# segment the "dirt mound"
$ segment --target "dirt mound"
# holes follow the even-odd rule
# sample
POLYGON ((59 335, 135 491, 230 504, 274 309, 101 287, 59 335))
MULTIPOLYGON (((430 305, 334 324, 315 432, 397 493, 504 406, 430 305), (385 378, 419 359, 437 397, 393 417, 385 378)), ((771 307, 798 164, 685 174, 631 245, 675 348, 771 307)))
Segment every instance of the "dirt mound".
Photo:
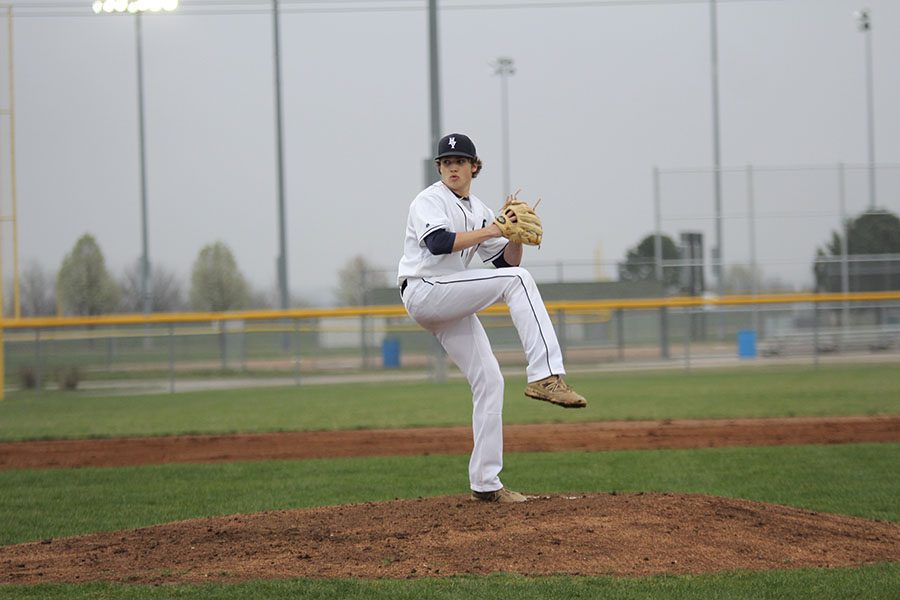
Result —
MULTIPOLYGON (((204 435, 132 438, 12 442, 0 443, 0 469, 95 467, 174 463, 202 463, 240 460, 303 459, 333 457, 445 454, 469 454, 472 443, 471 427, 294 432, 226 435, 204 435)), ((625 421, 554 424, 504 425, 504 447, 507 452, 538 451, 701 448, 707 447, 900 441, 900 415, 889 416, 768 418, 764 419, 625 421)))
POLYGON ((641 575, 698 573, 739 569, 759 570, 807 567, 832 567, 900 560, 900 525, 741 500, 698 495, 641 493, 539 496, 522 505, 484 504, 459 496, 281 511, 191 520, 133 530, 33 542, 0 548, 0 583, 79 582, 101 580, 141 583, 223 581, 271 578, 320 577, 404 578, 509 572, 527 575, 641 575))

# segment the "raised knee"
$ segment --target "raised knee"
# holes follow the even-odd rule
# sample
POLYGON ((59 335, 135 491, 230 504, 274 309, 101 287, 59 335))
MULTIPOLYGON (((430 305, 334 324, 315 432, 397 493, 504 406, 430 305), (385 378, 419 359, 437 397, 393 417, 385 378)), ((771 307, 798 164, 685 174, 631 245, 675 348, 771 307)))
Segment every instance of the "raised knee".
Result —
POLYGON ((522 267, 514 267, 516 276, 520 278, 526 286, 533 286, 535 283, 532 274, 526 269, 522 267))

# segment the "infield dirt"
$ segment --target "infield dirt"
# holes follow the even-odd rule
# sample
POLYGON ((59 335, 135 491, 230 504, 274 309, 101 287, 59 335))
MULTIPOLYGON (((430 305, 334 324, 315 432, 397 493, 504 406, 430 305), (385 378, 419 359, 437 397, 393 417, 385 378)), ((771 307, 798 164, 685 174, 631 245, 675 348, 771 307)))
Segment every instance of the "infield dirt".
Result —
MULTIPOLYGON (((860 565, 873 562, 900 561, 900 523, 883 522, 736 499, 684 494, 608 494, 539 495, 520 505, 485 504, 459 496, 337 506, 196 519, 131 530, 45 540, 0 548, 0 583, 81 582, 99 580, 144 583, 218 581, 305 577, 426 577, 507 572, 528 575, 644 575, 860 565)), ((356 431, 0 443, 0 469, 96 466, 402 454, 465 453, 472 447, 469 428, 356 431)), ((900 416, 870 417, 600 423, 506 426, 506 451, 551 451, 900 441, 900 416)))
POLYGON ((0 583, 78 582, 104 580, 137 583, 189 582, 308 577, 410 578, 505 572, 527 575, 644 575, 697 573, 739 569, 756 570, 808 567, 832 567, 900 560, 900 525, 735 499, 683 494, 594 494, 569 496, 541 496, 519 505, 486 504, 461 497, 428 498, 198 519, 126 531, 50 540, 0 548, 0 583))
MULTIPOLYGON (((205 463, 241 460, 303 459, 341 457, 444 454, 466 454, 472 451, 471 427, 445 428, 347 430, 224 435, 204 435, 13 442, 0 443, 0 470, 17 469, 122 466, 175 463, 205 463)), ((504 425, 504 447, 507 452, 588 450, 657 449, 900 441, 900 415, 861 417, 807 417, 763 419, 630 421, 519 425, 504 425)))

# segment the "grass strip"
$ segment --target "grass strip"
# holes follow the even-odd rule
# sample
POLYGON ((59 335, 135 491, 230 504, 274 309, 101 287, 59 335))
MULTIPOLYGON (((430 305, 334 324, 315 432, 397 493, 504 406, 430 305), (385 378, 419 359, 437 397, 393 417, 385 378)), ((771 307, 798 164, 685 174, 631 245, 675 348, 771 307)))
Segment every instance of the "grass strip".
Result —
MULTIPOLYGON (((440 385, 428 383, 386 383, 227 390, 139 396, 101 396, 80 392, 14 393, 0 404, 0 441, 183 434, 449 426, 468 426, 471 418, 470 392, 466 383, 455 381, 440 385)), ((832 365, 818 369, 807 367, 754 367, 732 370, 709 369, 686 372, 619 373, 572 376, 570 380, 591 402, 585 410, 568 411, 523 397, 524 378, 509 378, 506 386, 505 423, 530 423, 655 419, 864 415, 900 414, 900 370, 894 365, 832 365)))
POLYGON ((696 600, 780 600, 796 598, 814 598, 818 600, 893 600, 900 585, 900 562, 854 568, 785 570, 761 572, 731 572, 684 576, 659 576, 642 578, 586 577, 526 577, 504 574, 481 577, 455 577, 439 579, 395 580, 312 580, 258 581, 236 584, 163 585, 157 586, 96 583, 74 585, 0 586, 0 598, 55 600, 119 600, 193 599, 204 600, 295 598, 326 600, 446 600, 460 598, 490 598, 498 600, 526 600, 547 598, 628 600, 639 599, 696 600))

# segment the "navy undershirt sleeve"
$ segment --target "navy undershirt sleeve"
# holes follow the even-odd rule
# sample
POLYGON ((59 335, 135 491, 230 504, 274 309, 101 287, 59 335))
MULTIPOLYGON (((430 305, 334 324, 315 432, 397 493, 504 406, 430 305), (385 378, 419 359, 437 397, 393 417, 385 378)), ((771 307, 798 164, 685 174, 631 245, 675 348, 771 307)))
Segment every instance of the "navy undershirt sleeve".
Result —
POLYGON ((456 236, 456 232, 451 232, 444 229, 439 229, 427 235, 424 239, 424 241, 430 252, 435 255, 450 254, 452 251, 456 236))
POLYGON ((492 261, 493 265, 497 268, 505 268, 515 266, 508 263, 505 259, 502 253, 496 259, 492 261))

